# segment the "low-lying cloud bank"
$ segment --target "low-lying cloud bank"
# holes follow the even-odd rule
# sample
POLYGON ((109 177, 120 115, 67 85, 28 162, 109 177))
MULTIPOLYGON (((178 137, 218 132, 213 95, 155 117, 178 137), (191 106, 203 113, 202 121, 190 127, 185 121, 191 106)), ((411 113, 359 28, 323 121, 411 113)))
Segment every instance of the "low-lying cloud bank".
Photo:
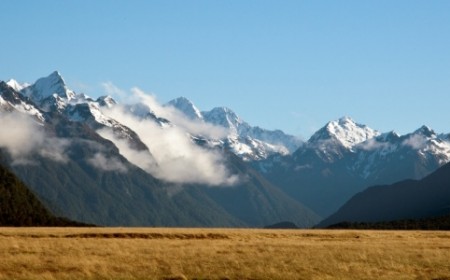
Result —
MULTIPOLYGON (((120 139, 108 127, 97 131, 102 137, 111 141, 117 146, 121 154, 131 162, 159 179, 175 183, 196 183, 217 186, 232 185, 238 182, 238 175, 231 175, 225 164, 225 160, 221 152, 199 146, 192 140, 191 135, 200 135, 210 138, 218 139, 223 137, 227 134, 227 130, 196 120, 191 120, 183 115, 183 113, 172 107, 165 107, 158 103, 154 97, 145 93, 134 87, 128 100, 144 105, 150 109, 157 117, 166 119, 170 121, 170 125, 161 125, 155 120, 137 116, 128 110, 129 107, 119 105, 103 110, 104 114, 116 120, 136 132, 143 143, 148 147, 150 151, 138 151, 131 148, 126 140, 120 139)), ((113 89, 117 94, 117 89, 110 84, 113 89)))
POLYGON ((37 154, 43 157, 56 161, 64 163, 68 160, 66 150, 69 145, 69 141, 65 139, 50 137, 46 137, 43 127, 35 121, 32 117, 16 112, 0 112, 0 120, 2 132, 0 134, 0 148, 6 149, 13 159, 13 164, 33 164, 29 156, 33 154, 37 154))
POLYGON ((427 139, 425 136, 421 135, 412 135, 412 136, 406 139, 402 142, 403 145, 408 146, 409 146, 415 150, 420 150, 426 147, 427 143, 427 139))
MULTIPOLYGON (((226 129, 208 124, 200 120, 191 120, 175 108, 161 105, 154 96, 145 93, 137 88, 133 88, 125 99, 127 103, 109 108, 101 108, 104 114, 133 130, 150 150, 137 150, 130 146, 130 142, 126 139, 118 137, 111 128, 106 127, 97 131, 103 138, 112 141, 127 160, 159 179, 178 184, 203 184, 211 186, 229 186, 238 183, 238 176, 231 174, 226 165, 226 160, 222 152, 208 147, 202 147, 195 143, 192 136, 200 136, 209 139, 220 139, 227 135, 226 129), (130 110, 132 102, 146 108, 159 118, 169 120, 169 124, 162 124, 157 120, 150 118, 146 118, 130 110)), ((5 149, 11 156, 13 160, 12 164, 39 164, 33 161, 33 156, 38 155, 58 162, 65 163, 69 161, 70 146, 77 143, 83 139, 72 139, 49 137, 45 130, 45 126, 40 123, 31 116, 16 112, 0 112, 0 120, 2 132, 0 136, 0 148, 5 149)), ((85 159, 88 164, 103 171, 127 172, 126 163, 104 151, 99 143, 86 140, 84 144, 89 146, 93 153, 85 159)), ((108 83, 107 90, 115 95, 122 96, 126 93, 108 83)))

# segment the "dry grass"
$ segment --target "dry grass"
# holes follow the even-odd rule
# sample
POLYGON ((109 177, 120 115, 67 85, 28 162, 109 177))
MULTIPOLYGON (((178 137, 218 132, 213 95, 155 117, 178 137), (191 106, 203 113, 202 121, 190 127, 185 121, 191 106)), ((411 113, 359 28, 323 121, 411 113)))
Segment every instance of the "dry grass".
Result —
POLYGON ((450 279, 450 232, 396 231, 333 231, 311 230, 245 230, 223 229, 97 228, 0 228, 0 279, 450 279))

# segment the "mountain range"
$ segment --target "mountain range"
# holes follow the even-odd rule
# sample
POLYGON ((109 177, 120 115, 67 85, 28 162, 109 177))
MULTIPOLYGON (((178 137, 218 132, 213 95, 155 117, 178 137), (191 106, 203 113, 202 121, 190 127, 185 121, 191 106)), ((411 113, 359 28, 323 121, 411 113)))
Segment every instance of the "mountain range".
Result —
POLYGON ((171 106, 179 110, 189 118, 224 128, 227 130, 226 136, 221 139, 221 144, 246 161, 260 160, 266 158, 271 155, 278 154, 287 155, 295 151, 303 142, 300 138, 286 134, 280 130, 267 130, 256 126, 252 126, 243 120, 234 112, 230 109, 225 107, 216 107, 209 111, 205 111, 201 112, 191 101, 184 97, 180 97, 167 103, 168 106, 171 106))
POLYGON ((394 131, 382 133, 365 125, 359 124, 348 116, 328 123, 311 136, 306 142, 280 131, 270 131, 251 126, 239 118, 234 112, 227 108, 216 108, 207 112, 202 112, 190 101, 185 98, 179 98, 169 103, 189 116, 231 129, 224 143, 231 151, 248 162, 267 179, 286 193, 309 207, 324 217, 328 216, 354 194, 372 185, 392 183, 404 179, 420 179, 450 161, 450 134, 437 134, 430 128, 424 125, 413 132, 405 135, 400 135, 394 131), (278 144, 279 149, 266 149, 265 147, 278 144), (248 143, 265 143, 261 145, 248 145, 248 143))
POLYGON ((132 89, 134 102, 122 104, 110 96, 102 96, 96 99, 69 89, 58 71, 31 84, 21 84, 14 80, 0 83, 0 119, 3 125, 0 140, 0 162, 14 172, 55 214, 83 222, 104 225, 143 226, 265 226, 287 221, 301 227, 310 227, 332 214, 355 194, 373 185, 389 184, 406 179, 421 179, 450 161, 450 134, 438 134, 425 125, 410 134, 400 135, 393 131, 383 133, 345 117, 328 123, 305 141, 279 130, 268 130, 248 124, 229 108, 218 107, 208 111, 201 111, 184 96, 162 104, 138 89, 132 89))
POLYGON ((425 125, 410 134, 400 135, 394 132, 381 133, 366 126, 357 123, 346 116, 336 121, 332 121, 318 131, 302 146, 291 155, 284 156, 274 155, 264 160, 253 163, 254 167, 270 181, 278 186, 289 195, 302 202, 324 217, 330 215, 352 196, 370 186, 381 184, 388 184, 407 179, 419 179, 429 174, 450 160, 450 146, 449 135, 439 135, 425 125))
POLYGON ((101 97, 95 100, 83 94, 77 94, 67 88, 63 79, 57 71, 27 86, 20 86, 12 82, 0 82, 0 101, 2 128, 0 161, 14 172, 39 198, 55 214, 84 222, 101 225, 142 226, 262 226, 288 220, 302 227, 310 227, 319 221, 319 216, 272 185, 243 161, 228 150, 210 146, 201 141, 202 136, 190 134, 165 118, 157 116, 154 109, 143 103, 120 106, 116 113, 107 111, 117 103, 110 97, 101 97), (175 144, 158 148, 161 143, 175 140, 175 144), (145 132, 158 131, 159 135, 152 135, 144 139, 145 132), (122 123, 132 124, 141 130, 134 130, 122 123), (113 114, 123 114, 120 119, 113 114), (178 151, 179 147, 187 150, 178 151))

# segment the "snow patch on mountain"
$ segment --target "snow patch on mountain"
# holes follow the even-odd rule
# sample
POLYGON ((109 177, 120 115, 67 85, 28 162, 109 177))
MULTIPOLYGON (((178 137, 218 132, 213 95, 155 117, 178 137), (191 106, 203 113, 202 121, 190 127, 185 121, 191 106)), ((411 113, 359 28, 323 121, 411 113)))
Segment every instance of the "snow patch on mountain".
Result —
MULTIPOLYGON (((200 112, 192 102, 184 97, 180 97, 167 103, 192 119, 193 119, 226 129, 227 134, 219 140, 234 153, 243 159, 248 161, 253 160, 259 160, 264 159, 273 154, 288 154, 293 152, 303 143, 299 138, 286 134, 279 130, 272 131, 263 129, 259 127, 253 127, 243 120, 233 111, 226 107, 216 107, 209 111, 200 112)), ((217 144, 217 139, 209 139, 209 141, 215 141, 217 144)))
POLYGON ((22 84, 17 81, 13 79, 11 79, 9 80, 5 83, 16 91, 19 92, 23 89, 29 86, 31 84, 25 83, 22 84))
POLYGON ((12 106, 18 111, 30 115, 35 116, 40 122, 44 122, 45 120, 44 115, 36 108, 33 105, 25 103, 26 102, 21 102, 20 104, 16 104, 12 106))
POLYGON ((336 140, 340 144, 347 149, 351 150, 356 145, 379 135, 381 133, 364 125, 359 124, 348 117, 343 117, 338 120, 332 121, 326 124, 327 125, 318 131, 309 139, 308 143, 318 143, 330 140, 336 140))
POLYGON ((207 111, 202 113, 206 122, 212 123, 212 124, 224 127, 228 129, 231 135, 238 135, 240 130, 244 127, 249 128, 249 125, 241 119, 230 109, 226 107, 215 107, 211 111, 207 111))
POLYGON ((64 80, 58 71, 55 71, 46 77, 38 79, 35 83, 27 87, 22 89, 21 92, 28 97, 33 101, 39 105, 43 100, 53 96, 55 98, 59 97, 67 101, 71 100, 75 97, 75 93, 71 90, 67 88, 64 80))
POLYGON ((34 105, 27 102, 25 98, 17 91, 12 87, 8 83, 1 82, 0 88, 0 92, 1 96, 0 104, 3 110, 9 111, 16 110, 23 113, 33 116, 40 122, 44 122, 45 118, 41 111, 37 109, 34 105))
POLYGON ((430 163, 435 162, 440 166, 450 161, 450 139, 446 139, 439 136, 430 128, 426 126, 422 127, 411 133, 402 136, 394 132, 385 133, 360 143, 354 147, 358 155, 357 159, 350 168, 353 170, 364 170, 359 174, 364 178, 368 178, 378 169, 377 165, 383 164, 387 160, 391 161, 396 160, 400 160, 405 157, 409 153, 414 152, 425 161, 430 163))
POLYGON ((171 106, 178 109, 179 110, 183 113, 189 118, 195 120, 203 120, 203 116, 199 109, 188 99, 184 97, 180 97, 170 101, 165 105, 167 106, 171 106))
POLYGON ((83 122, 88 120, 91 118, 98 123, 109 127, 113 127, 113 120, 110 118, 104 115, 100 109, 99 104, 95 102, 87 102, 83 103, 77 103, 68 107, 66 111, 66 115, 68 116, 70 120, 78 122, 83 122))

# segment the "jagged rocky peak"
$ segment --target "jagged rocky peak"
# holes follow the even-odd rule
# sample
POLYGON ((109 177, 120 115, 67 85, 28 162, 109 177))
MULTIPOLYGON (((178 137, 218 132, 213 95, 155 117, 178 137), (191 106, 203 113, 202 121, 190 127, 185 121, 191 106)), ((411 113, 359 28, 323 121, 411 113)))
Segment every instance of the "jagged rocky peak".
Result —
POLYGON ((383 133, 376 137, 376 139, 377 141, 386 142, 394 141, 400 139, 401 135, 394 131, 390 131, 390 132, 383 133))
POLYGON ((95 101, 98 102, 100 106, 104 107, 111 108, 117 104, 117 102, 109 95, 105 95, 107 96, 101 96, 95 101))
POLYGON ((336 140, 345 147, 351 149, 355 145, 377 136, 381 133, 365 125, 359 124, 349 117, 343 117, 339 119, 327 123, 324 127, 319 130, 310 138, 309 143, 314 143, 327 140, 336 140))
POLYGON ((34 101, 38 103, 47 98, 55 95, 62 98, 66 100, 70 100, 75 97, 75 93, 69 89, 67 87, 64 80, 58 71, 55 71, 48 76, 39 79, 32 85, 23 89, 22 91, 25 95, 29 97, 34 101))
POLYGON ((436 136, 436 134, 434 130, 429 127, 425 125, 423 125, 412 134, 418 134, 422 135, 426 137, 432 137, 436 136))
POLYGON ((212 109, 212 110, 207 112, 203 112, 203 115, 206 121, 216 125, 219 125, 228 128, 236 128, 245 123, 245 122, 230 109, 226 107, 217 107, 212 109))
POLYGON ((167 103, 166 105, 171 106, 177 109, 183 113, 188 117, 191 119, 198 119, 202 120, 203 116, 199 109, 188 99, 185 97, 179 97, 177 98, 172 100, 167 103))

